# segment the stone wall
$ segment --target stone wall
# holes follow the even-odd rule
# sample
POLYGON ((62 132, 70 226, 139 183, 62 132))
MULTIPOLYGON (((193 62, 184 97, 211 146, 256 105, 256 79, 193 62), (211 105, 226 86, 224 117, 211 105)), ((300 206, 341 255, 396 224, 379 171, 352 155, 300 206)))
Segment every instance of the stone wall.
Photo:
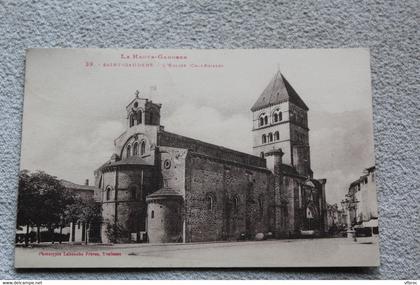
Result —
POLYGON ((109 242, 109 236, 106 232, 109 226, 115 226, 120 233, 117 242, 130 242, 132 238, 132 234, 139 234, 139 232, 146 230, 146 222, 147 206, 144 198, 156 190, 156 178, 153 167, 143 166, 124 166, 122 167, 109 169, 102 174, 102 211, 103 223, 101 233, 103 242, 109 242), (109 199, 107 199, 107 189, 109 189, 109 199))
POLYGON ((189 153, 187 160, 186 191, 185 195, 186 227, 186 242, 195 242, 225 240, 238 240, 243 233, 252 238, 259 232, 265 233, 269 231, 269 214, 270 194, 273 188, 270 183, 271 172, 265 169, 259 169, 195 153, 189 153))

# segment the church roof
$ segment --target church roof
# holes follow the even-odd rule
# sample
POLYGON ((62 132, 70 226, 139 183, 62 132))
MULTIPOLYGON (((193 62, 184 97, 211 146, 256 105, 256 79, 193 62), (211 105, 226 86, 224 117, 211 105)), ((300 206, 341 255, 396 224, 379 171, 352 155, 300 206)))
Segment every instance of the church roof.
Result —
POLYGON ((164 187, 152 193, 145 198, 149 200, 155 198, 166 198, 164 197, 170 198, 168 197, 177 198, 182 198, 182 195, 178 192, 173 189, 174 188, 164 187))
POLYGON ((150 163, 144 159, 138 156, 130 156, 130 157, 117 161, 113 161, 109 160, 98 168, 97 170, 110 166, 131 165, 150 165, 150 163))
POLYGON ((254 104, 251 109, 251 111, 256 111, 263 108, 278 104, 284 102, 289 101, 306 110, 310 110, 307 106, 283 75, 278 71, 264 90, 258 99, 254 104))

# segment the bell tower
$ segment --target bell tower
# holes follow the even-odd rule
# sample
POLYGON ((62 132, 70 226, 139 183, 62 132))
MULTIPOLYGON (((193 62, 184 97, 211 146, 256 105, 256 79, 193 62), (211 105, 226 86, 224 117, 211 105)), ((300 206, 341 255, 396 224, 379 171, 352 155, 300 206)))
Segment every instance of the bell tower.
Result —
POLYGON ((127 114, 127 128, 133 127, 137 125, 151 125, 160 126, 160 114, 161 104, 154 103, 150 100, 139 97, 140 93, 137 89, 135 93, 135 98, 128 104, 126 108, 127 114))
POLYGON ((282 163, 294 167, 299 174, 308 177, 312 177, 312 172, 310 164, 309 134, 307 113, 309 109, 280 71, 278 71, 271 80, 251 109, 253 116, 253 153, 258 156, 266 158, 268 167, 273 171, 274 164, 271 157, 266 157, 266 154, 271 151, 281 149, 284 154, 282 163))

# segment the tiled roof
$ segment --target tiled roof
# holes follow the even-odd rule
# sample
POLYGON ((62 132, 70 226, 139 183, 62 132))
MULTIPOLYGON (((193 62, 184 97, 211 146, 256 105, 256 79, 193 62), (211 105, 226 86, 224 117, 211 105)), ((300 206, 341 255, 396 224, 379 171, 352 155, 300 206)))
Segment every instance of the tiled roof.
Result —
POLYGON ((148 199, 152 198, 161 197, 168 197, 177 196, 182 197, 181 194, 176 191, 172 188, 164 187, 154 192, 147 196, 148 199))
POLYGON ((122 160, 116 161, 112 161, 110 160, 98 168, 98 170, 102 169, 102 168, 110 166, 129 165, 150 165, 150 163, 146 161, 146 160, 138 156, 131 156, 122 160))
POLYGON ((140 165, 149 164, 147 161, 142 158, 138 156, 131 156, 129 157, 115 162, 111 162, 110 165, 140 165))
POLYGON ((264 90, 258 99, 252 107, 250 111, 256 111, 263 108, 278 104, 284 102, 289 101, 304 109, 305 110, 309 110, 306 105, 283 75, 278 71, 264 90))
POLYGON ((78 184, 65 180, 61 179, 60 182, 65 188, 70 189, 86 190, 93 191, 97 189, 95 186, 84 185, 78 184))

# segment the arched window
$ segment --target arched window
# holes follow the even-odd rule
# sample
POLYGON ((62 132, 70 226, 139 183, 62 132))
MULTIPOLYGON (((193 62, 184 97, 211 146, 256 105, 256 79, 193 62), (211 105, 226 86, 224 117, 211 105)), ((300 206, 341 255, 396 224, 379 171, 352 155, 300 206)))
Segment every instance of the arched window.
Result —
POLYGON ((261 158, 265 158, 265 156, 264 152, 261 152, 260 155, 261 158))
POLYGON ((111 191, 111 187, 108 186, 106 189, 106 201, 109 201, 110 199, 111 191))
POLYGON ((233 210, 236 214, 238 212, 239 206, 239 200, 238 196, 234 196, 233 201, 233 210))
POLYGON ((267 142, 267 138, 265 134, 263 134, 262 137, 262 142, 263 144, 267 142))
POLYGON ((208 194, 206 197, 206 204, 207 210, 212 211, 214 209, 215 205, 215 199, 213 195, 212 194, 208 194))
POLYGON ((144 155, 145 154, 146 146, 145 141, 143 141, 141 142, 140 151, 140 155, 144 155))
POLYGON ((135 114, 130 114, 129 121, 129 125, 130 127, 134 126, 135 114))
POLYGON ((278 113, 278 120, 279 122, 282 121, 282 113, 280 110, 278 113))
POLYGON ((138 154, 138 149, 139 145, 138 147, 138 142, 135 142, 133 145, 133 156, 139 155, 138 154))
POLYGON ((137 113, 137 124, 141 124, 142 122, 142 112, 140 109, 137 113))
POLYGON ((264 113, 262 113, 259 118, 259 126, 263 126, 268 123, 268 116, 264 113))
POLYGON ((273 115, 273 122, 278 122, 278 114, 276 111, 273 115))
POLYGON ((154 216, 154 210, 152 210, 151 213, 151 217, 153 220, 154 216))
POLYGON ((279 134, 279 133, 277 130, 274 134, 274 140, 276 140, 276 141, 280 139, 279 134))
POLYGON ((126 154, 127 158, 131 156, 131 147, 129 144, 126 149, 126 154))
POLYGON ((271 142, 273 141, 273 135, 274 134, 270 133, 268 135, 268 141, 271 142))

